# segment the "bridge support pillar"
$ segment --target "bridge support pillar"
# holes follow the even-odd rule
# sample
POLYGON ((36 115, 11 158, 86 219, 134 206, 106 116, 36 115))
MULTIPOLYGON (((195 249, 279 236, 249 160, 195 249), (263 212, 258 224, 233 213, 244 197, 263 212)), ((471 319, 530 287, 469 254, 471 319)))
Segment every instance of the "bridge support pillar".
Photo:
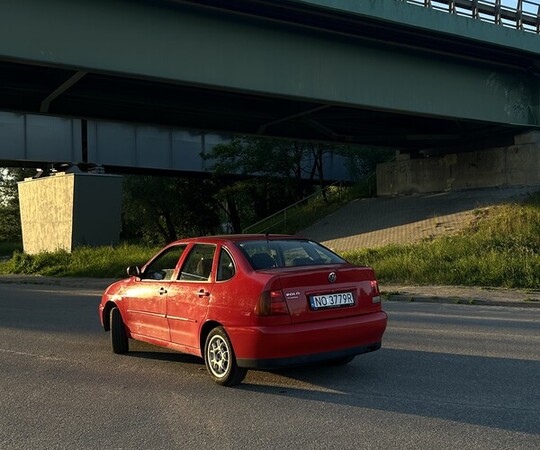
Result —
POLYGON ((377 192, 378 196, 401 195, 490 187, 533 186, 540 186, 540 131, 534 131, 516 136, 513 145, 486 150, 461 153, 447 154, 443 156, 434 156, 427 158, 408 158, 404 155, 391 162, 377 165, 377 192))
POLYGON ((89 246, 112 245, 118 243, 120 231, 121 216, 122 176, 81 173, 58 173, 47 177, 26 180, 18 184, 24 252, 31 254, 48 251, 64 250, 70 252, 78 246, 89 246))

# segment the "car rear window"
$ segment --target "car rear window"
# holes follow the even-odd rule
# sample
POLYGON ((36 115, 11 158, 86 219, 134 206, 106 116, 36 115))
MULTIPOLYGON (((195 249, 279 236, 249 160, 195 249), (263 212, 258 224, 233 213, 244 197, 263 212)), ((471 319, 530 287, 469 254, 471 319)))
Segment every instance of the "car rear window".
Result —
POLYGON ((242 251, 255 270, 285 267, 293 267, 343 263, 346 261, 326 248, 315 242, 307 240, 270 240, 253 240, 236 243, 242 251))

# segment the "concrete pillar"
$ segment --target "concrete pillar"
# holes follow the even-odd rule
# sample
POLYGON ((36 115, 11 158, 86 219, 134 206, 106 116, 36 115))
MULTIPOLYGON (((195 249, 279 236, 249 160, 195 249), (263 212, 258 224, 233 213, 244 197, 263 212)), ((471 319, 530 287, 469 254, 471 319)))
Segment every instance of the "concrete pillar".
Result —
POLYGON ((90 246, 111 245, 118 244, 121 222, 122 176, 81 173, 58 173, 50 176, 36 179, 28 179, 18 184, 24 252, 31 254, 62 249, 70 252, 78 246, 90 246))

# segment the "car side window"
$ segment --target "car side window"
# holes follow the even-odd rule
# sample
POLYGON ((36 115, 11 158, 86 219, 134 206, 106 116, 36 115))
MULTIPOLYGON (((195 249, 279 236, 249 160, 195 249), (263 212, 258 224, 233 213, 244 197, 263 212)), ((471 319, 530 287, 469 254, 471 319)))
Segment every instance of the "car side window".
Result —
POLYGON ((210 281, 212 265, 213 260, 216 248, 215 245, 203 244, 195 244, 188 255, 182 267, 179 279, 185 281, 210 281))
POLYGON ((141 279, 156 280, 172 280, 173 273, 180 258, 186 248, 185 244, 170 247, 165 250, 159 255, 149 264, 141 275, 141 279))
POLYGON ((231 279, 235 274, 235 266, 233 260, 231 256, 226 249, 222 248, 220 254, 218 265, 216 281, 225 281, 231 279))

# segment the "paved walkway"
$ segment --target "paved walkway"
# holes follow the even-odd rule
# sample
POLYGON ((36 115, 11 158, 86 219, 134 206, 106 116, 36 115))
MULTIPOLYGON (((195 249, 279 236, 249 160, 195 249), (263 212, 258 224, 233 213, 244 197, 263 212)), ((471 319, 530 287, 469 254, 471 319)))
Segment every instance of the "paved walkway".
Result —
POLYGON ((540 308, 540 290, 518 289, 490 288, 459 286, 414 286, 392 285, 382 285, 381 290, 385 299, 392 301, 421 302, 433 302, 463 304, 480 305, 533 307, 540 308))
POLYGON ((337 251, 345 251, 369 247, 375 247, 393 243, 400 244, 410 243, 426 239, 431 239, 440 235, 456 233, 471 223, 477 211, 496 204, 519 201, 534 192, 538 191, 540 187, 519 187, 515 188, 503 188, 477 189, 464 191, 385 198, 367 199, 358 199, 299 233, 322 243, 328 247, 337 251))

